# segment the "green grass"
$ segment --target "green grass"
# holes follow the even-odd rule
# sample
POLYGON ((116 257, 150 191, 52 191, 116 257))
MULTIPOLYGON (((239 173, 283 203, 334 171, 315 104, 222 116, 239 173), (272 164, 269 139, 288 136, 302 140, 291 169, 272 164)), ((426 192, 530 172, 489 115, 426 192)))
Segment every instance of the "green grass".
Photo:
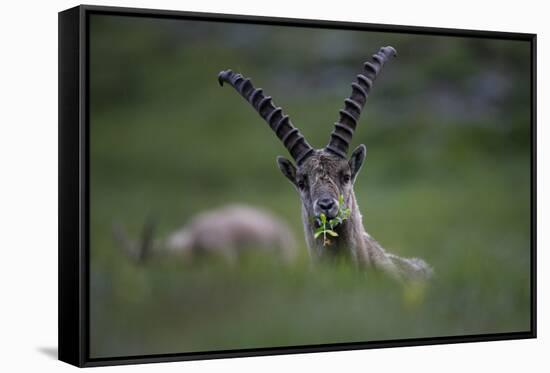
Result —
POLYGON ((529 124, 528 89, 522 79, 529 50, 512 42, 381 34, 357 34, 341 59, 322 57, 327 43, 346 46, 338 37, 326 39, 331 32, 305 29, 298 33, 257 31, 262 43, 241 45, 234 40, 241 26, 236 25, 233 34, 222 27, 197 27, 194 33, 173 23, 128 20, 124 23, 93 20, 91 46, 91 222, 90 344, 92 357, 265 347, 523 331, 530 327, 530 223, 529 124), (254 111, 229 87, 219 88, 215 77, 221 69, 231 67, 253 77, 293 119, 314 146, 324 145, 350 84, 344 75, 338 84, 319 85, 319 76, 341 76, 339 72, 318 70, 322 67, 358 65, 373 48, 392 43, 401 53, 376 84, 353 142, 367 144, 367 159, 354 187, 367 231, 388 250, 404 256, 420 256, 435 268, 435 278, 425 287, 403 287, 374 272, 358 272, 346 265, 311 266, 304 243, 298 195, 277 168, 274 158, 287 152, 254 111), (243 202, 271 210, 289 224, 300 244, 298 261, 287 268, 268 257, 248 257, 237 267, 212 259, 189 264, 173 258, 157 257, 145 265, 134 265, 113 243, 110 224, 120 220, 136 237, 148 215, 157 218, 159 238, 184 224, 193 214, 231 202, 243 202), (500 70, 514 89, 478 113, 438 107, 432 100, 442 92, 452 94, 459 105, 480 99, 475 81, 500 70))

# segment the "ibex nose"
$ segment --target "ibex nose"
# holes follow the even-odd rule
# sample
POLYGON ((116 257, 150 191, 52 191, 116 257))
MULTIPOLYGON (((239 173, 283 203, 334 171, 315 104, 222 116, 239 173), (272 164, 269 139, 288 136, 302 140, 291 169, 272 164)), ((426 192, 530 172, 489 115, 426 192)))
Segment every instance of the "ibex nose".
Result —
POLYGON ((317 203, 319 207, 323 210, 328 211, 334 206, 334 200, 331 198, 322 198, 324 199, 319 199, 317 203))

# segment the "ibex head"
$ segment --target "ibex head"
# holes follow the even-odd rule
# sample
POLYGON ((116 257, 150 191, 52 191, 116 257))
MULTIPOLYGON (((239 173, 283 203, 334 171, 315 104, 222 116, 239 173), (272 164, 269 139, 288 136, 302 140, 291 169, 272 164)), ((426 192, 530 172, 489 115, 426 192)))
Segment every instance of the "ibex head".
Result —
POLYGON ((294 185, 300 194, 303 206, 309 217, 318 217, 323 212, 330 220, 338 214, 339 208, 339 195, 344 196, 344 201, 348 201, 353 191, 353 183, 365 157, 366 149, 365 145, 360 145, 354 151, 349 160, 336 155, 324 149, 317 150, 301 164, 296 167, 288 160, 283 157, 277 157, 279 167, 283 173, 294 185))
POLYGON ((365 62, 362 73, 358 74, 352 85, 352 93, 345 101, 344 107, 340 112, 340 118, 335 124, 328 145, 321 149, 314 149, 284 113, 281 108, 274 105, 270 96, 265 96, 262 89, 255 89, 249 78, 245 78, 240 74, 227 70, 220 72, 218 79, 221 86, 225 81, 232 86, 256 109, 282 142, 296 162, 296 166, 286 158, 277 157, 279 167, 283 173, 299 191, 304 209, 310 217, 318 216, 323 212, 329 219, 337 216, 339 196, 343 195, 346 203, 353 193, 353 184, 367 153, 365 145, 360 145, 352 152, 351 157, 347 158, 348 149, 360 115, 372 87, 373 82, 388 59, 396 54, 395 48, 387 46, 380 49, 372 58, 372 62, 365 62))

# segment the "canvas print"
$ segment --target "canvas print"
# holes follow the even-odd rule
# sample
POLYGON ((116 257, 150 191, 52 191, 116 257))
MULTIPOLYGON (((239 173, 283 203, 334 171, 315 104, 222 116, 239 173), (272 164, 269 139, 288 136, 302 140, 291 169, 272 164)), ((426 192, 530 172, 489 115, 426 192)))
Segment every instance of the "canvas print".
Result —
POLYGON ((297 25, 284 25, 97 13, 89 16, 89 349, 90 359, 183 353, 393 341, 531 331, 531 44, 526 40, 297 25))

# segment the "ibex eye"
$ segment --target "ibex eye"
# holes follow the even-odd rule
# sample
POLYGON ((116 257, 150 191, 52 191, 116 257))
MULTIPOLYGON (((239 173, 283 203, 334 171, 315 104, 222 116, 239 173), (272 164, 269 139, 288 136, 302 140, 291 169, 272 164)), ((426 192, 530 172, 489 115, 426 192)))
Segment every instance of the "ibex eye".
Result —
POLYGON ((300 189, 304 189, 305 187, 305 182, 303 180, 299 180, 301 181, 298 181, 298 186, 300 189))
POLYGON ((344 175, 343 175, 342 179, 344 183, 349 183, 351 179, 350 175, 346 175, 348 174, 344 175))

